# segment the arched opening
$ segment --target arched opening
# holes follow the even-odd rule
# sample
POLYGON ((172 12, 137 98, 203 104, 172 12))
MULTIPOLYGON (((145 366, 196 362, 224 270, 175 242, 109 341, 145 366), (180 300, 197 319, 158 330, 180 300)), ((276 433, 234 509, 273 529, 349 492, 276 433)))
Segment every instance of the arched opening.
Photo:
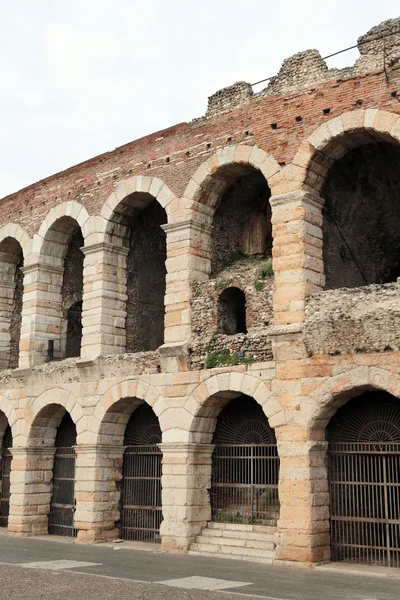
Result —
POLYGON ((212 471, 210 497, 211 505, 211 521, 216 522, 223 522, 254 525, 276 525, 279 514, 278 481, 279 475, 279 460, 275 432, 270 426, 267 418, 260 405, 252 398, 245 395, 241 395, 228 403, 219 414, 212 442, 215 446, 212 458, 212 471))
POLYGON ((134 352, 155 350, 164 343, 164 300, 166 283, 166 236, 161 226, 167 222, 165 210, 158 202, 154 201, 132 220, 130 238, 130 245, 127 263, 128 267, 127 288, 127 319, 126 323, 127 337, 127 352, 134 352))
MULTIPOLYGON (((325 202, 323 212, 323 255, 326 285, 327 289, 347 287, 351 288, 372 284, 383 284, 395 281, 400 275, 400 147, 388 142, 379 141, 362 131, 357 139, 364 145, 352 149, 332 164, 328 171, 321 193, 325 202)), ((353 143, 350 135, 349 144, 353 143)))
POLYGON ((230 171, 221 173, 221 178, 225 180, 223 187, 226 191, 221 196, 214 214, 211 238, 211 277, 215 277, 222 269, 240 257, 256 257, 271 256, 272 248, 272 238, 271 209, 269 201, 271 194, 269 186, 262 173, 247 165, 230 165, 230 171))
POLYGON ((10 492, 10 479, 12 455, 10 451, 12 447, 12 434, 10 426, 7 424, 3 437, 1 449, 0 478, 0 527, 7 527, 8 523, 10 492))
POLYGON ((161 441, 161 431, 157 417, 150 406, 144 403, 132 413, 127 424, 124 437, 125 449, 124 453, 120 503, 120 534, 122 539, 157 543, 161 541, 160 534, 160 527, 162 519, 161 481, 162 469, 162 453, 158 446, 161 441))
POLYGON ((50 505, 49 526, 48 530, 49 534, 73 537, 77 537, 77 531, 74 527, 75 501, 75 468, 76 458, 75 449, 77 434, 75 425, 69 413, 66 411, 57 429, 55 440, 55 450, 53 470, 52 489, 52 493, 50 505))
POLYGON ((64 216, 54 222, 45 235, 41 251, 41 262, 43 266, 43 270, 50 269, 51 285, 48 289, 49 295, 46 317, 47 328, 46 333, 47 340, 48 360, 59 360, 68 357, 75 357, 80 356, 82 335, 81 306, 83 294, 83 271, 84 255, 82 249, 84 245, 84 239, 79 225, 72 217, 64 216))
POLYGON ((151 351, 155 350, 164 343, 164 301, 166 285, 166 235, 161 225, 167 224, 167 218, 165 210, 149 193, 135 192, 124 199, 115 209, 109 223, 107 232, 112 242, 118 237, 122 246, 128 249, 126 282, 127 288, 126 317, 126 352, 132 352, 151 351))
POLYGON ((83 236, 79 227, 75 232, 70 239, 64 263, 64 269, 62 289, 62 305, 64 317, 62 346, 63 348, 63 357, 80 357, 82 337, 82 307, 83 285, 83 266, 84 256, 81 249, 84 244, 83 236), (68 302, 71 297, 77 300, 69 307, 68 302))
POLYGON ((378 391, 365 393, 349 401, 337 411, 327 427, 331 526, 331 552, 332 560, 400 568, 400 401, 389 393, 378 391))
POLYGON ((219 297, 218 316, 219 332, 226 335, 234 335, 238 333, 247 334, 246 321, 246 297, 242 290, 234 287, 231 287, 224 290, 219 297))
POLYGON ((82 301, 78 301, 70 306, 67 312, 67 320, 66 345, 65 356, 66 358, 79 356, 80 354, 82 339, 82 301))
POLYGON ((23 291, 23 274, 22 269, 24 262, 22 249, 18 241, 10 237, 6 237, 0 244, 0 331, 1 335, 0 346, 0 368, 6 369, 8 368, 13 369, 18 367, 19 357, 19 348, 21 328, 23 291))

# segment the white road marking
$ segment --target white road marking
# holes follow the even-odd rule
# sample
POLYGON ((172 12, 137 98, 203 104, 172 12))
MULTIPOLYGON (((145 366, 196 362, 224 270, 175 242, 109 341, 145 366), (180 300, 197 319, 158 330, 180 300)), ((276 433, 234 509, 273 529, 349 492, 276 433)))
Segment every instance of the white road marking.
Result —
POLYGON ((175 587, 190 589, 194 589, 214 591, 247 586, 253 584, 248 582, 233 581, 197 576, 188 577, 168 580, 153 582, 155 583, 175 587))
POLYGON ((101 566, 102 563, 96 563, 80 561, 69 560, 65 560, 44 561, 32 562, 16 564, 13 566, 18 566, 26 568, 42 569, 51 570, 61 570, 79 568, 84 568, 94 566, 101 566))

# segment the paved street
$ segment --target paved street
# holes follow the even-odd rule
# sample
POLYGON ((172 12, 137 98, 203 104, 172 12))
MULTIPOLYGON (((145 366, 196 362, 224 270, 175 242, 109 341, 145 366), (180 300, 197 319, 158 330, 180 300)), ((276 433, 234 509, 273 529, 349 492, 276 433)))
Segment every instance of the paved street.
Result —
POLYGON ((339 572, 263 565, 255 563, 182 555, 168 555, 160 552, 126 549, 122 543, 105 546, 91 546, 41 539, 14 538, 0 535, 0 599, 15 600, 23 599, 36 600, 103 600, 111 598, 141 600, 193 600, 253 598, 259 597, 279 600, 399 600, 400 580, 396 577, 368 576, 339 572))

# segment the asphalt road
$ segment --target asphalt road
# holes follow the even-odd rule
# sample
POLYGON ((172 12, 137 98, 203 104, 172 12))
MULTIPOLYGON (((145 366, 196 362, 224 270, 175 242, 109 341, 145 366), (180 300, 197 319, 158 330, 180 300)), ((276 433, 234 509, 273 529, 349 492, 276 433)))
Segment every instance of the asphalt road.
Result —
POLYGON ((126 549, 122 545, 92 546, 52 541, 44 539, 14 538, 3 535, 0 539, 0 600, 103 600, 107 599, 128 600, 174 600, 249 599, 257 597, 280 600, 400 600, 400 579, 384 577, 366 576, 291 567, 272 566, 248 562, 126 549))

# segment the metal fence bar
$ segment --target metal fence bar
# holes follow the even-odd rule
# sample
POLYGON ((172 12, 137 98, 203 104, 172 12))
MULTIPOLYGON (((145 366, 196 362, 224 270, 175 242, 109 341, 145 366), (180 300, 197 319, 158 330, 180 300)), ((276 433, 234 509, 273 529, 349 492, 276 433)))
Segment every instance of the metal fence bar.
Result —
POLYGON ((77 537, 77 531, 74 527, 75 501, 75 471, 76 455, 74 449, 70 447, 61 447, 56 450, 54 459, 53 474, 53 487, 49 519, 49 534, 73 537, 77 537))
POLYGON ((121 516, 120 527, 121 537, 126 540, 152 542, 157 543, 161 541, 159 531, 162 519, 161 489, 162 461, 162 454, 157 445, 147 445, 145 446, 128 446, 125 451, 123 465, 123 476, 121 494, 121 516))
POLYGON ((395 567, 400 567, 400 444, 391 442, 378 444, 330 443, 328 453, 331 514, 331 538, 332 560, 395 567))
POLYGON ((216 445, 212 456, 212 476, 210 496, 211 504, 211 517, 213 521, 248 524, 275 525, 279 515, 278 483, 279 471, 279 460, 276 444, 260 445, 232 445, 216 445))

